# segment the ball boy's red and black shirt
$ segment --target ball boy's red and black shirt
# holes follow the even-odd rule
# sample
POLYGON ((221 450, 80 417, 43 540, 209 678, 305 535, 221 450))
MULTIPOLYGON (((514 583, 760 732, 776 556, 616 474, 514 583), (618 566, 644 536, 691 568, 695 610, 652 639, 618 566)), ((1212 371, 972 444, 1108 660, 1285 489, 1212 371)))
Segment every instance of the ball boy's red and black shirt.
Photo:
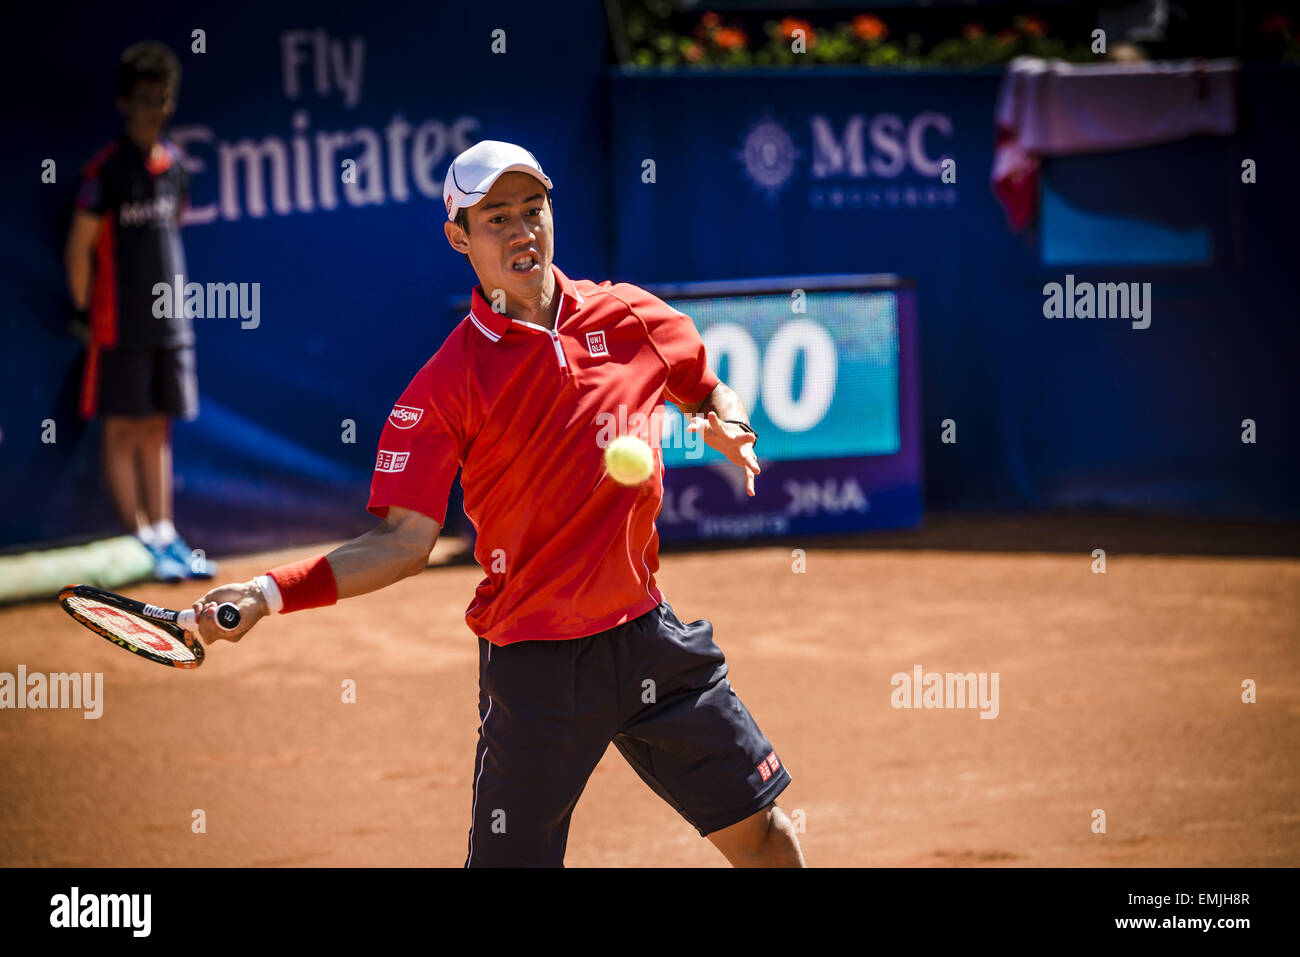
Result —
POLYGON ((144 350, 188 346, 195 342, 192 321, 180 309, 155 310, 158 282, 174 287, 177 275, 184 277, 186 270, 178 220, 189 196, 189 180, 177 148, 164 139, 157 155, 145 156, 126 134, 103 148, 84 167, 75 207, 101 217, 103 224, 95 251, 94 283, 89 307, 92 339, 83 380, 81 413, 88 418, 96 409, 99 351, 112 348, 144 350))
POLYGON ((468 314, 398 398, 381 435, 368 509, 383 518, 391 505, 415 510, 444 523, 450 486, 461 466, 465 512, 477 528, 476 556, 485 573, 465 616, 472 632, 498 645, 537 639, 573 639, 595 634, 641 616, 663 600, 653 578, 658 566, 656 518, 663 501, 663 459, 658 447, 653 477, 638 487, 619 486, 605 472, 602 446, 618 433, 636 433, 654 445, 665 399, 689 405, 708 397, 719 381, 708 365, 704 345, 692 319, 635 285, 572 281, 553 265, 560 302, 553 331, 494 312, 477 287, 468 314))

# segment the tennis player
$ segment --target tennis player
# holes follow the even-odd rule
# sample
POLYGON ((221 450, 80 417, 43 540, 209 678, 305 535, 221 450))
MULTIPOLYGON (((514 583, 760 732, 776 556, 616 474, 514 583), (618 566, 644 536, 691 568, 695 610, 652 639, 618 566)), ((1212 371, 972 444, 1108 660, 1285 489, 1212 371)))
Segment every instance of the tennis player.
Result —
MULTIPOLYGON (((402 392, 381 434, 368 508, 382 520, 374 529, 327 554, 276 568, 250 582, 215 588, 194 604, 204 641, 239 640, 262 616, 322 606, 382 588, 423 570, 445 520, 449 490, 460 466, 466 513, 477 529, 475 555, 485 573, 465 616, 478 638, 481 722, 474 766, 466 866, 562 866, 573 809, 611 740, 640 777, 735 866, 804 866, 790 818, 775 804, 791 774, 729 683, 727 664, 706 620, 682 622, 656 585, 658 537, 654 522, 663 500, 661 453, 651 479, 636 487, 619 486, 604 471, 601 432, 610 415, 631 423, 656 413, 666 398, 691 417, 689 427, 744 472, 750 496, 759 470, 745 408, 708 366, 704 345, 691 319, 635 285, 569 279, 554 263, 553 185, 531 153, 513 144, 483 140, 454 159, 445 178, 446 236, 452 248, 466 256, 478 277, 469 313, 402 392), (217 604, 235 601, 245 616, 238 630, 223 633, 212 621, 217 604)), ((718 595, 742 600, 741 593, 720 585, 718 595)))

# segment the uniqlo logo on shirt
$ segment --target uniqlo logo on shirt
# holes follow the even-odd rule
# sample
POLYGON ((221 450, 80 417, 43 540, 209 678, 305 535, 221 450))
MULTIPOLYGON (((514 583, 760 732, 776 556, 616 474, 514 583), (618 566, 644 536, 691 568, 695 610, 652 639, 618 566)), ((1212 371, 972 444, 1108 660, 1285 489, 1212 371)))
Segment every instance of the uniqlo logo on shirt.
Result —
POLYGON ((770 779, 773 773, 768 764, 767 760, 764 760, 757 765, 757 769, 762 777, 765 782, 770 779))
POLYGON ((399 472, 403 471, 409 457, 410 452, 392 452, 379 449, 375 472, 399 472))
POLYGON ((604 331, 598 331, 596 332, 590 332, 586 334, 587 343, 590 355, 595 356, 609 356, 606 340, 606 336, 604 331))
POLYGON ((774 752, 772 752, 766 757, 766 762, 774 773, 780 768, 780 764, 774 752))

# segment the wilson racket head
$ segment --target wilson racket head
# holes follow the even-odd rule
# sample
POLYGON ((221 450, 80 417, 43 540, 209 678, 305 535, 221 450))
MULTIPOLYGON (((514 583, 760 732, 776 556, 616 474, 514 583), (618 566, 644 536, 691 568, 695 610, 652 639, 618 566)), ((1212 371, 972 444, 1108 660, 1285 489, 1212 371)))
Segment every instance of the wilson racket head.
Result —
MULTIPOLYGON (((130 598, 90 586, 69 585, 60 592, 58 599, 65 611, 86 627, 130 652, 161 664, 184 669, 196 668, 204 662, 204 649, 194 630, 194 612, 190 609, 181 612, 139 602, 130 598)), ((240 615, 234 604, 225 603, 218 610, 218 622, 223 628, 231 629, 238 626, 240 615)))

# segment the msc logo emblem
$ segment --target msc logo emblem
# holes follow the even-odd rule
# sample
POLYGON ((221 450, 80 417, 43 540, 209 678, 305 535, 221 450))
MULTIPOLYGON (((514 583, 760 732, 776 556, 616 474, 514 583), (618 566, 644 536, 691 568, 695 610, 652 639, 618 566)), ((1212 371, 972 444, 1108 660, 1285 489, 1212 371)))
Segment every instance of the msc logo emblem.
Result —
POLYGON ((586 334, 587 347, 591 356, 609 356, 606 339, 606 335, 604 331, 598 331, 596 332, 590 332, 586 334))
POLYGON ((774 120, 766 119, 754 125, 746 136, 742 147, 737 155, 751 181, 771 197, 775 196, 792 176, 800 154, 786 129, 774 120))
POLYGON ((389 421, 396 429, 411 429, 421 420, 423 409, 398 405, 394 407, 389 416, 389 421))

